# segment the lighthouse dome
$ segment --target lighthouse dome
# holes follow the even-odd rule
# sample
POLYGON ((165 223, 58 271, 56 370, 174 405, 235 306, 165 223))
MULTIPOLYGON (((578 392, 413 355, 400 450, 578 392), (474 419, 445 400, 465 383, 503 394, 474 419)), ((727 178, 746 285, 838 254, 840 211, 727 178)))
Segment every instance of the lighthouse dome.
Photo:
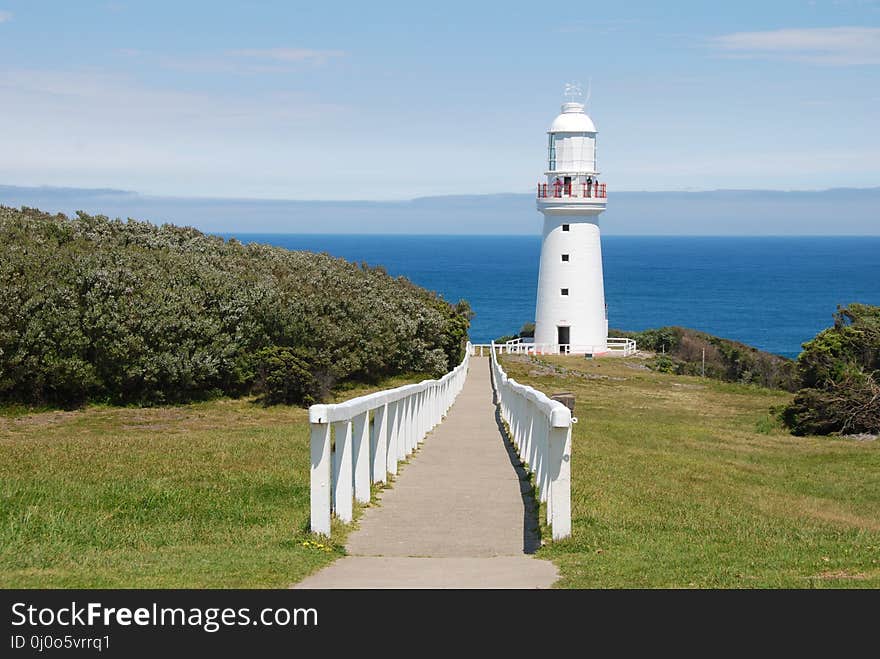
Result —
POLYGON ((584 103, 568 102, 562 105, 561 112, 552 123, 549 132, 553 133, 560 132, 585 132, 596 133, 596 128, 592 120, 585 112, 584 103))

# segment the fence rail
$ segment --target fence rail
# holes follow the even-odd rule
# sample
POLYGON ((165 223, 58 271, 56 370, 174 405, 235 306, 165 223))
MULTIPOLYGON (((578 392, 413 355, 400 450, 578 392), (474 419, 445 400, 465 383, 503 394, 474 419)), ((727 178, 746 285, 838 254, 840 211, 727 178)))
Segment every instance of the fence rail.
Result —
POLYGON ((528 343, 518 339, 501 344, 471 344, 472 354, 479 356, 490 353, 494 350, 496 354, 527 354, 531 355, 542 354, 546 355, 553 354, 608 354, 624 356, 629 356, 637 352, 637 344, 634 339, 624 338, 608 338, 606 347, 582 344, 528 343))
POLYGON ((553 540, 568 537, 571 533, 570 473, 571 465, 571 444, 572 424, 577 422, 565 405, 548 397, 536 389, 523 385, 508 377, 498 361, 494 341, 490 346, 492 382, 503 420, 508 424, 510 437, 520 456, 530 472, 534 473, 540 502, 546 502, 546 521, 551 527, 553 540))
POLYGON ((462 362, 442 378, 373 393, 341 403, 312 405, 309 409, 311 465, 310 484, 311 506, 311 528, 313 532, 330 535, 331 511, 342 521, 351 522, 353 513, 353 499, 365 503, 370 501, 370 483, 386 482, 388 474, 396 475, 398 462, 409 456, 424 438, 445 416, 464 384, 472 348, 469 342, 462 362))
POLYGON ((627 338, 609 337, 607 340, 608 351, 613 352, 619 352, 626 356, 627 356, 637 353, 637 343, 635 339, 627 338))

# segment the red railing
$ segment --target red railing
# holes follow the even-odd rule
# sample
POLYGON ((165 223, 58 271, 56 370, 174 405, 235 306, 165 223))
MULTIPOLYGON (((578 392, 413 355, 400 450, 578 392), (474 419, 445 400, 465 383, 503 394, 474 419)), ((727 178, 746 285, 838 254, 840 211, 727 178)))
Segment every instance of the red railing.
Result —
POLYGON ((607 199, 606 183, 582 183, 580 186, 558 182, 553 184, 543 183, 537 184, 537 198, 576 198, 607 199))

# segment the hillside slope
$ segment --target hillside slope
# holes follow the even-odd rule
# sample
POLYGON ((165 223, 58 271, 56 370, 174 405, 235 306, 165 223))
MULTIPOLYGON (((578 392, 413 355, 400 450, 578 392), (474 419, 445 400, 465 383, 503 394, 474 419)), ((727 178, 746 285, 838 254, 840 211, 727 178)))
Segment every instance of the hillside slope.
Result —
POLYGON ((466 302, 453 305, 402 278, 392 278, 380 268, 363 267, 334 257, 224 239, 189 228, 79 214, 74 218, 27 209, 0 208, 0 396, 0 400, 71 405, 89 400, 149 404, 249 393, 259 382, 267 363, 293 363, 308 381, 309 396, 318 397, 337 381, 370 381, 407 372, 443 373, 460 358, 471 314, 466 302))

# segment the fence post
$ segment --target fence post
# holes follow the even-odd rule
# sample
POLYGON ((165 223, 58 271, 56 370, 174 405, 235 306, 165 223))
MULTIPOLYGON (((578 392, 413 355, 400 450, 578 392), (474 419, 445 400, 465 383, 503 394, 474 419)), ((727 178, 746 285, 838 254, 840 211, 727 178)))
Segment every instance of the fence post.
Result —
POLYGON ((399 413, 400 401, 395 401, 388 404, 388 432, 386 440, 386 471, 393 476, 397 476, 398 446, 399 424, 399 413))
POLYGON ((407 456, 411 455, 418 443, 419 427, 419 401, 420 393, 415 393, 410 398, 410 411, 409 415, 410 421, 410 430, 407 448, 407 456))
POLYGON ((433 386, 429 386, 424 393, 425 397, 423 403, 423 414, 424 438, 434 428, 434 391, 433 386))
POLYGON ((408 454, 412 455, 412 453, 418 445, 421 438, 421 400, 422 392, 417 392, 412 397, 412 411, 411 415, 412 421, 412 430, 408 454))
POLYGON ((527 402, 526 407, 528 418, 525 427, 525 431, 522 438, 519 452, 521 456, 524 456, 527 462, 529 453, 532 435, 533 435, 535 420, 536 416, 535 405, 530 398, 527 402))
POLYGON ((408 396, 401 401, 399 410, 401 415, 400 432, 398 438, 398 457, 401 461, 405 460, 408 456, 410 429, 411 396, 408 396))
POLYGON ((337 517, 346 523, 352 521, 353 516, 352 487, 353 483, 352 462, 352 420, 333 422, 335 443, 334 460, 334 477, 333 481, 334 509, 337 517))
POLYGON ((525 427, 527 422, 527 407, 529 403, 526 397, 522 396, 518 396, 516 403, 516 409, 515 413, 517 417, 516 428, 516 445, 518 449, 522 444, 525 431, 525 427))
POLYGON ((524 422, 524 415, 523 413, 526 402, 525 396, 518 396, 514 402, 514 409, 512 412, 511 427, 514 434, 514 441, 516 446, 519 447, 522 436, 522 429, 524 422))
POLYGON ((371 440, 372 470, 372 481, 384 483, 387 481, 387 469, 386 458, 388 427, 388 404, 384 404, 376 409, 374 413, 374 417, 371 440))
POLYGON ((552 503, 552 514, 549 522, 552 528, 552 538, 556 540, 570 536, 571 532, 571 507, 570 500, 571 478, 570 474, 571 466, 571 424, 566 427, 551 428, 549 441, 551 490, 550 499, 552 503))
POLYGON ((417 445, 424 440, 427 434, 428 428, 427 417, 428 419, 428 402, 429 390, 427 389, 418 394, 416 413, 418 420, 418 430, 416 439, 414 444, 417 445))
POLYGON ((370 500, 370 443, 369 410, 354 417, 352 424, 353 446, 353 482, 355 499, 359 502, 367 504, 370 500))
POLYGON ((408 445, 409 429, 409 404, 410 402, 409 395, 400 402, 399 412, 400 414, 400 431, 398 437, 398 454, 399 460, 406 460, 408 453, 407 449, 408 445))
POLYGON ((539 502, 547 502, 548 487, 547 468, 549 439, 551 430, 548 422, 541 423, 541 431, 539 441, 536 446, 536 480, 539 492, 539 502))
POLYGON ((310 510, 311 532, 330 535, 331 489, 330 425, 326 423, 310 423, 310 454, 311 458, 310 481, 310 510))
POLYGON ((418 392, 413 398, 413 435, 411 445, 411 453, 417 448, 423 436, 422 431, 423 399, 424 392, 418 392))
POLYGON ((409 429, 407 449, 407 458, 412 454, 417 444, 418 438, 418 433, 419 415, 418 413, 420 393, 416 393, 410 396, 409 417, 409 429))

